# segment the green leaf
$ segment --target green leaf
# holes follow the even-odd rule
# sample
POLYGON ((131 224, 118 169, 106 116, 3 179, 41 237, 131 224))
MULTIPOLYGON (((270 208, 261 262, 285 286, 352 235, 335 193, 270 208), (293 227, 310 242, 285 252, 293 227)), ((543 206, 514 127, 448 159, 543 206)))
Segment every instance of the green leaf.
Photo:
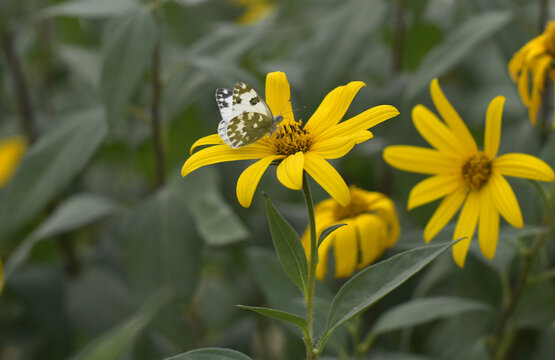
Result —
POLYGON ((333 300, 328 316, 326 328, 323 339, 319 345, 320 350, 329 336, 336 328, 364 310, 401 285, 456 242, 431 246, 426 246, 401 253, 381 262, 366 268, 350 279, 338 292, 333 300))
POLYGON ((46 207, 51 200, 61 191, 65 189, 74 177, 83 169, 102 142, 107 132, 106 125, 100 109, 95 109, 75 113, 65 116, 58 124, 47 131, 26 153, 13 179, 5 188, 0 191, 0 242, 5 241, 9 234, 24 224, 46 207))
POLYGON ((251 360, 251 358, 237 351, 228 349, 218 348, 204 348, 190 351, 167 359, 165 360, 251 360))
POLYGON ((184 179, 179 176, 174 183, 185 190, 182 195, 182 199, 188 208, 194 219, 198 231, 207 245, 220 246, 238 242, 245 239, 249 234, 247 229, 222 196, 220 192, 219 175, 213 168, 203 168, 188 176, 184 179))
POLYGON ((268 196, 265 196, 266 210, 271 232, 273 242, 279 260, 282 267, 291 280, 306 294, 308 290, 308 286, 306 282, 308 278, 308 266, 306 256, 300 240, 296 232, 291 226, 279 213, 275 208, 268 196))
POLYGON ((150 61, 158 30, 154 18, 147 8, 142 8, 138 10, 113 20, 106 33, 106 42, 100 80, 101 90, 110 129, 113 131, 123 118, 126 108, 138 86, 150 61))
POLYGON ((186 300, 190 298, 198 282, 201 259, 201 242, 194 229, 194 223, 189 214, 183 195, 187 190, 181 183, 180 186, 174 186, 162 188, 147 200, 131 214, 129 218, 122 226, 122 241, 124 261, 131 287, 138 296, 146 297, 163 284, 169 285, 180 300, 186 300))
POLYGON ((96 90, 98 87, 100 75, 100 65, 101 61, 100 54, 93 50, 83 47, 66 45, 57 47, 57 54, 73 73, 89 83, 96 90))
POLYGON ((323 240, 333 232, 339 228, 346 225, 348 225, 344 223, 340 223, 342 224, 336 224, 329 227, 322 231, 322 232, 318 240, 318 247, 323 241, 323 240))
POLYGON ((72 16, 84 18, 100 18, 120 15, 133 9, 139 6, 136 1, 128 0, 77 0, 48 7, 41 11, 41 15, 46 17, 55 16, 72 16))
POLYGON ((511 14, 506 11, 492 11, 478 15, 473 16, 449 34, 443 43, 429 52, 423 61, 422 61, 407 90, 406 99, 409 101, 424 88, 427 87, 433 78, 441 76, 456 65, 462 60, 468 56, 477 45, 494 35, 497 31, 501 30, 512 18, 511 14))
POLYGON ((260 307, 256 307, 241 305, 237 305, 237 307, 244 309, 253 311, 263 315, 271 318, 281 320, 290 323, 299 327, 303 332, 306 336, 308 333, 307 327, 307 323, 305 319, 299 316, 289 313, 278 310, 268 308, 260 307))
POLYGON ((44 239, 81 228, 104 217, 108 216, 120 209, 113 201, 91 194, 79 194, 68 199, 59 205, 55 212, 51 215, 30 235, 21 244, 13 253, 8 260, 6 264, 6 271, 5 275, 7 279, 19 266, 25 262, 31 250, 36 243, 44 239))
POLYGON ((492 312, 491 307, 483 303, 462 298, 450 297, 435 297, 433 298, 425 298, 415 299, 404 303, 389 310, 380 317, 372 330, 373 333, 378 334, 407 327, 418 325, 438 319, 457 315, 463 313, 473 311, 479 311, 492 312))
POLYGON ((106 333, 89 345, 81 352, 72 358, 74 360, 102 360, 121 359, 122 357, 142 331, 151 321, 158 312, 171 298, 171 292, 167 289, 163 289, 158 291, 148 299, 137 313, 123 323, 106 333))

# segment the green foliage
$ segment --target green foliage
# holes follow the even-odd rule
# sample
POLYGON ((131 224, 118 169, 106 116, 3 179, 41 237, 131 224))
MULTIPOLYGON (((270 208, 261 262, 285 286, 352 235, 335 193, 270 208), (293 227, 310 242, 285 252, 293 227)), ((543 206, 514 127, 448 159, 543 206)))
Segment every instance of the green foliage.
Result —
POLYGON ((166 359, 169 360, 233 360, 249 360, 250 358, 243 354, 233 350, 228 349, 206 348, 207 349, 202 349, 190 351, 186 353, 173 357, 166 359))

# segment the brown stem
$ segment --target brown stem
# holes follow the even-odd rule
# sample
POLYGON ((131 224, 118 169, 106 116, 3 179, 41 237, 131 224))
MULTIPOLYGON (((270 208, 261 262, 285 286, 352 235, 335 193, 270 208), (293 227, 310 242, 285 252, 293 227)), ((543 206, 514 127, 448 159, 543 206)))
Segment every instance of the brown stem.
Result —
POLYGON ((10 28, 5 28, 3 36, 3 49, 6 59, 7 66, 10 74, 12 75, 12 79, 16 94, 22 127, 30 143, 36 141, 37 135, 34 120, 34 116, 24 74, 23 74, 20 60, 16 51, 15 46, 14 36, 10 28))
POLYGON ((404 39, 405 35, 405 0, 398 0, 397 2, 395 18, 394 31, 394 43, 393 47, 392 68, 392 74, 394 75, 399 74, 402 68, 403 62, 404 39))
MULTIPOLYGON (((156 177, 156 187, 159 188, 164 185, 165 181, 164 170, 164 156, 163 143, 161 137, 160 95, 161 95, 160 62, 162 42, 162 34, 160 33, 158 40, 157 40, 152 54, 151 81, 152 87, 151 110, 151 115, 152 135, 155 159, 156 177)), ((161 32, 162 25, 160 25, 160 30, 161 32)))

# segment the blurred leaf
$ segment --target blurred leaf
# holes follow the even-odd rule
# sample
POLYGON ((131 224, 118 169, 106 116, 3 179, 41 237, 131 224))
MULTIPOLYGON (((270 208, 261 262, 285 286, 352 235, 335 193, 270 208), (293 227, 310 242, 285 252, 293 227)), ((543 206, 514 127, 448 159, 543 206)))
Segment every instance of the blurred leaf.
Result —
POLYGON ((241 305, 236 305, 240 308, 253 311, 268 317, 275 319, 281 320, 292 324, 298 326, 302 330, 304 335, 308 334, 307 323, 305 319, 299 316, 278 310, 261 307, 256 307, 241 305))
POLYGON ((339 228, 346 225, 348 225, 344 223, 340 223, 342 224, 336 224, 329 227, 323 230, 318 240, 318 246, 323 242, 326 237, 339 228))
POLYGON ((130 0, 79 0, 75 1, 66 2, 48 7, 41 11, 41 16, 74 16, 84 18, 97 18, 121 15, 121 14, 131 10, 139 6, 136 1, 130 0))
POLYGON ((308 266, 306 256, 300 240, 296 232, 291 226, 279 213, 275 208, 268 196, 265 196, 266 208, 267 216, 275 249, 282 268, 289 277, 299 288, 305 295, 308 290, 308 286, 306 282, 308 278, 308 266))
POLYGON ((130 347, 135 340, 163 306, 171 299, 171 292, 167 289, 161 289, 152 295, 145 303, 138 312, 129 319, 103 335, 88 346, 73 358, 75 360, 116 360, 121 358, 130 347))
POLYGON ((11 232, 15 230, 40 212, 81 171, 95 152, 105 137, 107 132, 106 125, 100 109, 94 109, 79 112, 68 115, 55 126, 48 130, 26 153, 16 174, 8 186, 0 191, 0 242, 5 241, 11 232))
POLYGON ((403 69, 409 70, 413 70, 417 68, 423 58, 429 53, 432 48, 440 43, 442 39, 442 32, 436 25, 429 23, 416 23, 407 29, 403 43, 403 69))
POLYGON ((96 51, 81 47, 65 45, 57 48, 57 53, 60 57, 75 74, 88 82, 96 89, 98 86, 100 74, 100 56, 97 51, 96 51))
POLYGON ((393 353, 385 353, 379 354, 378 353, 374 360, 432 360, 433 358, 428 357, 416 354, 406 353, 397 352, 393 353))
POLYGON ((227 349, 213 348, 204 348, 190 351, 167 359, 165 360, 251 360, 251 358, 241 353, 234 350, 227 349))
POLYGON ((319 346, 325 344, 325 340, 336 328, 364 310, 398 287, 432 261, 456 242, 452 243, 423 247, 407 251, 394 256, 386 260, 366 268, 353 277, 339 290, 334 299, 331 306, 323 339, 319 346))
POLYGON ((407 90, 406 97, 407 101, 409 101, 424 88, 427 87, 433 78, 439 77, 456 65, 470 54, 478 44, 494 35, 498 31, 502 29, 512 18, 511 14, 506 11, 492 11, 474 16, 458 27, 453 32, 448 35, 443 43, 429 52, 418 68, 407 90))
POLYGON ((148 8, 142 8, 112 20, 105 37, 104 57, 102 66, 100 83, 108 121, 112 132, 123 118, 126 108, 140 82, 145 71, 150 63, 151 56, 158 30, 154 19, 148 8))
POLYGON ((240 66, 226 60, 203 56, 191 56, 189 59, 190 63, 196 68, 204 73, 213 83, 218 84, 218 83, 225 87, 232 87, 239 81, 243 81, 250 84, 258 84, 259 82, 252 74, 242 69, 240 66))
POLYGON ((96 195, 88 194, 79 194, 71 197, 60 204, 53 214, 48 217, 32 234, 28 236, 9 258, 6 265, 6 279, 21 265, 25 262, 34 245, 41 240, 80 228, 116 212, 119 208, 114 202, 96 195))
POLYGON ((436 297, 434 298, 424 298, 416 299, 406 302, 391 309, 384 313, 373 327, 372 332, 378 334, 407 327, 418 325, 438 319, 452 316, 471 311, 481 311, 492 312, 492 308, 486 304, 475 301, 462 298, 448 297, 436 297))
POLYGON ((201 244, 194 230, 194 224, 188 213, 188 208, 182 194, 188 190, 182 186, 173 186, 160 189, 131 214, 127 222, 122 226, 124 261, 131 286, 138 296, 146 297, 162 285, 166 284, 170 286, 180 300, 186 300, 191 296, 198 282, 201 259, 201 244))
POLYGON ((220 192, 219 179, 218 173, 214 169, 208 168, 203 168, 188 176, 184 179, 179 176, 175 181, 176 186, 185 190, 177 193, 182 194, 182 199, 195 221, 196 227, 206 244, 215 246, 231 244, 245 239, 249 235, 248 231, 239 218, 233 211, 223 198, 220 192))

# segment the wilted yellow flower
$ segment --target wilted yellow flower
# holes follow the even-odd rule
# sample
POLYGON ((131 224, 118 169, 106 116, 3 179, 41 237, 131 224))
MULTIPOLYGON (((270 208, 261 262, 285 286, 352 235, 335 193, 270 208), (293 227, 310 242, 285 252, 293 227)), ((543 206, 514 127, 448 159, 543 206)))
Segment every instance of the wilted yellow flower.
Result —
MULTIPOLYGON (((325 229, 336 224, 348 224, 339 228, 329 235, 320 245, 318 249, 319 261, 316 270, 317 279, 322 280, 327 273, 328 257, 331 248, 334 248, 335 268, 335 277, 350 277, 356 269, 361 269, 369 265, 382 255, 385 250, 396 243, 400 233, 399 223, 393 202, 382 193, 366 191, 350 185, 351 203, 345 207, 332 198, 320 202, 315 208, 316 233, 318 238, 325 229)), ((308 228, 301 239, 308 259, 310 257, 310 236, 308 228)))
MULTIPOLYGON (((555 78, 555 69, 552 62, 555 56, 555 20, 548 23, 544 32, 531 40, 515 54, 509 63, 508 68, 513 81, 517 82, 520 96, 523 102, 528 107, 530 120, 535 126, 537 112, 541 105, 541 92, 544 92, 546 73, 553 81, 555 78)), ((555 129, 555 120, 552 125, 555 129)))
POLYGON ((273 2, 268 0, 233 0, 234 4, 245 8, 244 13, 240 17, 236 19, 236 22, 240 24, 251 24, 259 21, 263 19, 270 14, 274 7, 273 2))
POLYGON ((343 206, 349 205, 350 195, 349 189, 340 175, 326 159, 335 159, 344 156, 357 144, 372 138, 373 134, 368 129, 398 114, 397 108, 387 105, 376 106, 348 120, 340 122, 357 92, 365 84, 359 81, 355 81, 335 89, 327 95, 321 104, 305 125, 294 120, 291 108, 289 83, 284 73, 280 72, 268 73, 266 80, 266 101, 274 116, 283 115, 284 119, 272 136, 267 135, 256 142, 240 148, 232 148, 223 142, 218 134, 210 135, 195 142, 191 148, 191 154, 196 147, 203 145, 214 145, 194 153, 183 165, 182 172, 183 177, 203 166, 227 161, 260 159, 242 173, 237 182, 237 198, 242 206, 249 207, 254 193, 262 175, 271 163, 279 162, 277 169, 277 178, 285 187, 295 190, 301 190, 304 170, 343 206))
POLYGON ((24 137, 16 135, 0 140, 0 188, 4 187, 12 177, 16 170, 24 154, 27 144, 27 143, 24 137))
POLYGON ((502 114, 505 99, 501 96, 494 98, 488 107, 486 118, 484 151, 480 151, 465 124, 441 91, 437 79, 431 82, 431 94, 433 102, 445 123, 424 106, 418 105, 413 108, 412 115, 414 125, 422 136, 434 149, 411 146, 388 146, 383 153, 384 158, 390 165, 406 171, 434 175, 418 183, 410 192, 408 203, 408 210, 444 197, 444 198, 424 229, 424 238, 427 243, 449 222, 462 206, 461 212, 452 239, 466 238, 453 246, 453 255, 456 263, 463 268, 470 242, 478 225, 478 238, 481 251, 489 260, 494 257, 498 240, 499 224, 499 213, 510 225, 520 228, 524 225, 519 205, 512 189, 503 175, 550 182, 554 180, 554 173, 550 166, 538 158, 527 154, 511 153, 497 156, 500 141, 502 114))

